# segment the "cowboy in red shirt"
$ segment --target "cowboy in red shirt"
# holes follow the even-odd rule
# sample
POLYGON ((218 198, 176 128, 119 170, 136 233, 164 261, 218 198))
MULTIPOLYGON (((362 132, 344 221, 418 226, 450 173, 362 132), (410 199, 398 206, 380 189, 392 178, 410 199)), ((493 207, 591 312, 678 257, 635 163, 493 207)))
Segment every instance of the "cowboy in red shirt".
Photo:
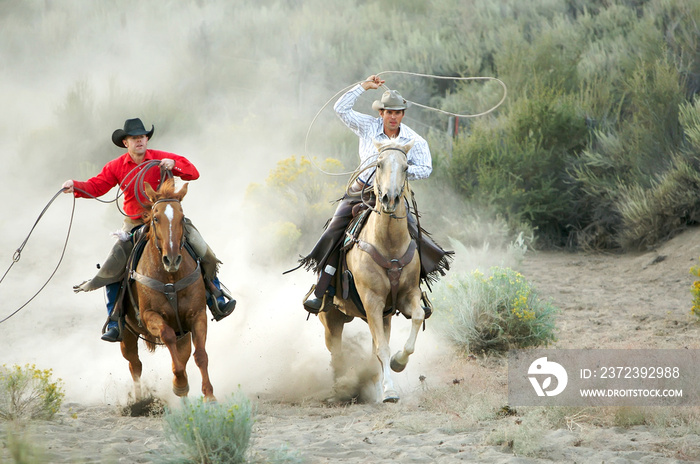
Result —
MULTIPOLYGON (((75 197, 96 198, 103 195, 119 184, 124 196, 123 207, 125 217, 122 229, 123 237, 118 240, 104 263, 94 278, 74 287, 74 292, 89 291, 106 286, 108 312, 110 316, 106 332, 102 335, 103 340, 114 342, 121 340, 118 322, 111 317, 122 280, 125 275, 127 259, 133 247, 130 237, 132 232, 143 225, 142 215, 146 212, 141 204, 149 201, 144 191, 136 189, 137 176, 143 176, 143 183, 147 182, 156 189, 160 184, 160 170, 150 169, 145 173, 138 166, 147 161, 160 160, 159 166, 184 180, 195 180, 199 178, 199 173, 193 164, 183 157, 172 153, 148 149, 147 144, 154 131, 154 126, 148 132, 139 118, 126 120, 123 129, 117 129, 112 135, 112 142, 119 147, 128 149, 126 153, 107 163, 98 175, 83 182, 68 179, 62 186, 64 193, 73 193, 75 197)), ((234 310, 236 302, 231 296, 221 290, 221 286, 216 274, 220 262, 189 219, 185 218, 187 240, 200 258, 208 292, 207 302, 214 317, 217 321, 227 316, 234 310)))

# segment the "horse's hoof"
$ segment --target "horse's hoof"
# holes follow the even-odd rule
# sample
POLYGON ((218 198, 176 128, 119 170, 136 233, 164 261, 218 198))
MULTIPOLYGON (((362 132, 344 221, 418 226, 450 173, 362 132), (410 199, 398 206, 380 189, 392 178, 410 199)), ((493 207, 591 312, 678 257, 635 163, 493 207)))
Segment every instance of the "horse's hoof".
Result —
POLYGON ((393 355, 390 361, 390 368, 395 372, 402 372, 405 368, 407 364, 408 363, 400 363, 400 362, 396 360, 396 355, 393 355))
POLYGON ((399 397, 398 393, 392 390, 388 390, 390 391, 385 392, 383 402, 386 403, 396 403, 399 401, 399 397))
POLYGON ((184 387, 178 387, 174 385, 173 386, 173 391, 176 396, 180 397, 184 397, 188 395, 189 391, 189 384, 184 387))

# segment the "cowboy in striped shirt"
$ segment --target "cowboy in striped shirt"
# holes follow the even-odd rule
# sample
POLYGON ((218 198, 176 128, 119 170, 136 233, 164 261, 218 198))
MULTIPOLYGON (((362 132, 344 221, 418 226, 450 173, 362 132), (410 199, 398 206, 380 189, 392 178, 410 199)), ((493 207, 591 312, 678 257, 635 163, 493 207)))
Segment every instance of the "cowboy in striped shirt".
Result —
MULTIPOLYGON (((336 290, 330 285, 338 264, 339 250, 343 240, 345 230, 352 218, 352 209, 359 201, 359 194, 365 186, 372 184, 374 169, 362 170, 376 160, 379 154, 374 144, 375 140, 380 142, 395 138, 404 144, 414 140, 413 148, 407 153, 408 165, 408 180, 426 179, 432 172, 432 160, 427 141, 402 122, 405 110, 410 104, 395 90, 386 90, 380 99, 373 103, 372 108, 380 113, 378 118, 355 111, 353 107, 358 98, 367 90, 378 89, 385 81, 373 74, 340 97, 334 106, 334 110, 341 120, 359 137, 360 175, 347 194, 341 200, 329 224, 309 255, 301 260, 302 264, 318 273, 319 277, 317 284, 304 302, 305 310, 316 314, 322 309, 323 297, 327 291, 331 297, 336 290)), ((421 245, 432 255, 436 256, 435 265, 429 267, 423 276, 448 267, 447 261, 451 252, 446 252, 429 239, 426 234, 422 234, 421 245)), ((409 230, 414 238, 419 235, 415 219, 409 214, 409 230)), ((421 253, 421 262, 425 254, 421 253)))

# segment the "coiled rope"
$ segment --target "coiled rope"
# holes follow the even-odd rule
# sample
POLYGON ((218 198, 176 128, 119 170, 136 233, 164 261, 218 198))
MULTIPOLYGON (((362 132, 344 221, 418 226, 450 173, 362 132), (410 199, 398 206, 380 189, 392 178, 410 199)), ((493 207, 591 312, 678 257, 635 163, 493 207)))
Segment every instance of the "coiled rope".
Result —
MULTIPOLYGON (((143 168, 124 185, 118 191, 116 197, 112 200, 102 200, 81 189, 73 187, 74 189, 81 192, 87 196, 97 200, 103 203, 110 203, 115 202, 119 211, 122 215, 127 216, 116 201, 123 195, 125 190, 130 187, 134 187, 134 193, 137 200, 142 207, 148 207, 139 198, 139 193, 143 191, 143 184, 146 173, 152 168, 160 164, 160 160, 149 160, 140 164, 130 171, 125 178, 128 178, 133 172, 143 168)), ((67 233, 59 260, 53 271, 48 278, 35 294, 17 309, 4 318, 0 320, 0 325, 16 314, 26 306, 42 291, 55 275, 64 257, 71 231, 73 222, 75 207, 75 196, 73 196, 73 203, 67 233)), ((51 199, 43 209, 36 220, 30 231, 22 243, 17 249, 13 255, 12 262, 0 279, 0 285, 12 268, 21 258, 21 254, 28 241, 37 225, 53 202, 64 191, 62 187, 51 199)), ((161 182, 164 180, 165 176, 172 177, 172 172, 168 171, 161 171, 161 182)))

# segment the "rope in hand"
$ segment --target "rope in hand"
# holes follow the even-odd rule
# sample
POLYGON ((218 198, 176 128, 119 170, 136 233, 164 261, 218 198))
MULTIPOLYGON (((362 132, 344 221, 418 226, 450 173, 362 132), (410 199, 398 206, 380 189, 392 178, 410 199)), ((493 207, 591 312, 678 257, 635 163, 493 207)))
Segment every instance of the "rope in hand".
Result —
MULTIPOLYGON (((74 197, 68 229, 66 237, 59 260, 51 274, 46 281, 33 296, 17 309, 9 315, 1 320, 0 319, 0 324, 2 324, 21 310, 33 300, 46 286, 56 273, 64 257, 68 242, 73 221, 75 208, 75 197, 74 197)), ((14 253, 12 262, 0 280, 0 284, 7 275, 12 267, 20 260, 22 252, 36 226, 52 203, 63 191, 62 187, 53 197, 44 208, 32 227, 29 233, 18 249, 14 253)))
MULTIPOLYGON (((74 189, 81 192, 86 195, 103 203, 110 203, 115 202, 122 215, 126 216, 119 206, 116 202, 126 189, 133 183, 134 193, 141 206, 146 207, 139 199, 139 188, 142 192, 145 175, 151 168, 160 164, 160 160, 150 160, 140 164, 130 171, 125 178, 135 171, 142 167, 146 167, 141 171, 122 187, 113 200, 106 201, 98 198, 81 189, 74 187, 74 189)), ((50 276, 37 292, 16 310, 6 317, 0 320, 0 325, 16 314, 31 302, 46 286, 56 273, 64 257, 71 231, 74 216, 75 206, 75 196, 73 196, 73 203, 66 237, 59 260, 50 276)), ((21 254, 35 228, 50 206, 60 194, 64 192, 62 187, 51 199, 42 211, 36 220, 29 233, 20 246, 15 252, 13 256, 13 261, 0 279, 0 285, 11 269, 21 258, 21 254)), ((161 182, 167 177, 172 178, 172 171, 161 170, 161 182)))
MULTIPOLYGON (((494 111, 503 104, 507 96, 507 87, 504 82, 497 78, 493 77, 469 77, 447 76, 441 76, 417 73, 405 71, 384 71, 376 74, 376 76, 387 74, 399 74, 438 79, 449 80, 461 80, 465 81, 478 80, 489 80, 496 81, 503 89, 503 95, 500 101, 495 105, 486 111, 475 114, 461 114, 445 111, 438 108, 431 107, 410 101, 410 103, 422 108, 457 117, 466 118, 473 118, 486 115, 494 111)), ((317 165, 313 159, 308 153, 308 140, 311 129, 321 113, 333 100, 353 87, 366 81, 359 81, 348 86, 342 89, 335 94, 321 107, 312 120, 310 124, 305 137, 304 148, 305 155, 318 170, 323 173, 332 176, 343 176, 357 174, 362 167, 361 163, 353 171, 337 173, 327 172, 317 165)), ((389 90, 388 87, 383 84, 384 89, 389 90)), ((363 171, 369 167, 364 167, 363 171)))
MULTIPOLYGON (((141 163, 131 170, 124 178, 129 178, 133 172, 138 171, 130 180, 120 187, 114 199, 109 201, 100 199, 84 190, 74 187, 74 189, 93 199, 103 203, 110 203, 115 202, 118 210, 124 216, 128 215, 122 210, 117 201, 129 187, 134 189, 134 196, 138 202, 144 209, 149 206, 141 201, 145 177, 148 171, 152 168, 160 165, 161 160, 149 160, 141 163)), ((161 170, 161 184, 166 177, 173 178, 172 171, 161 170)))

